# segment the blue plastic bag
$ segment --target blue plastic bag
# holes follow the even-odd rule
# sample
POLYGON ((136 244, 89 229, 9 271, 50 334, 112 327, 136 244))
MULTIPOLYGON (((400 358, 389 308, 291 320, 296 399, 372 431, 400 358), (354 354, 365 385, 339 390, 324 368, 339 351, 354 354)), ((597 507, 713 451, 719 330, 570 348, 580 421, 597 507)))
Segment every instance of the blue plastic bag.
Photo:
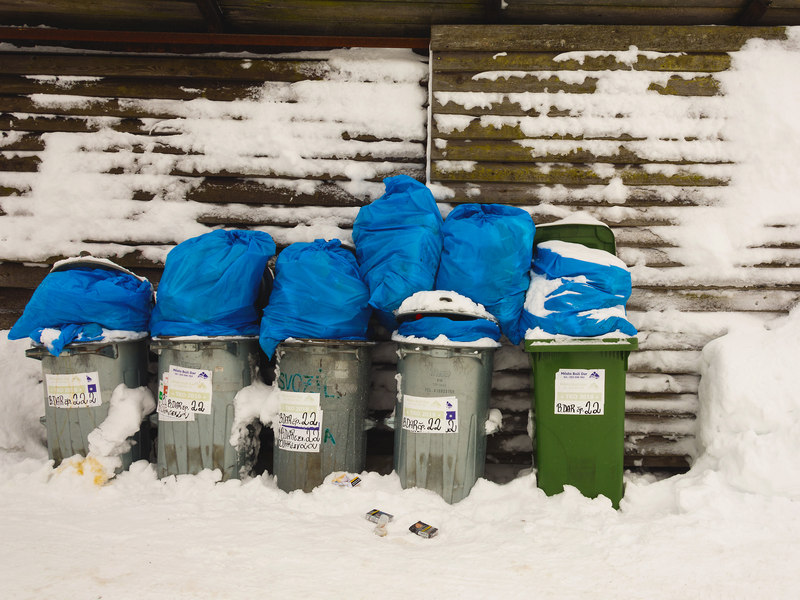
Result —
POLYGON ((631 276, 624 264, 612 254, 566 242, 552 241, 537 245, 532 266, 534 275, 531 284, 530 291, 549 289, 542 302, 531 293, 520 321, 521 331, 538 328, 547 333, 581 337, 593 337, 615 332, 633 336, 638 332, 625 316, 625 304, 631 295, 631 276))
POLYGON ((406 298, 419 291, 433 289, 434 282, 442 248, 442 217, 430 190, 423 184, 405 175, 385 178, 386 193, 370 204, 361 208, 353 225, 353 237, 361 275, 370 290, 369 304, 374 308, 380 321, 390 330, 396 328, 396 322, 392 314, 406 298))
POLYGON ((481 304, 497 319, 504 334, 516 345, 521 339, 519 321, 530 280, 529 276, 535 227, 529 214, 523 210, 515 207, 493 204, 464 204, 457 207, 448 215, 443 227, 444 244, 435 289, 455 291, 481 304))
POLYGON ((357 262, 352 253, 342 247, 339 240, 326 241, 318 239, 311 243, 294 243, 280 253, 276 265, 276 277, 269 303, 264 310, 261 326, 260 343, 267 357, 271 357, 279 343, 288 338, 358 340, 366 339, 367 326, 372 311, 368 304, 370 291, 360 277, 357 262))
POLYGON ((22 315, 9 332, 8 339, 21 339, 28 336, 38 343, 43 343, 42 334, 44 329, 60 329, 60 335, 47 343, 49 352, 57 357, 66 345, 73 342, 97 341, 103 338, 102 329, 147 332, 151 312, 153 292, 149 281, 140 279, 133 275, 119 270, 85 267, 77 267, 72 269, 55 271, 48 274, 34 292, 22 315))
POLYGON ((433 316, 425 316, 421 318, 401 323, 397 330, 397 334, 404 337, 412 337, 434 340, 440 335, 447 337, 450 341, 459 342, 473 342, 487 337, 495 341, 499 341, 501 334, 499 326, 495 323, 487 319, 477 319, 455 320, 447 317, 433 316))
POLYGON ((177 336, 192 335, 209 336, 232 335, 257 335, 259 330, 259 313, 256 303, 268 260, 275 254, 276 246, 270 235, 264 232, 239 230, 217 230, 185 241, 171 250, 167 257, 165 268, 157 290, 156 304, 151 317, 151 332, 153 336, 177 336))

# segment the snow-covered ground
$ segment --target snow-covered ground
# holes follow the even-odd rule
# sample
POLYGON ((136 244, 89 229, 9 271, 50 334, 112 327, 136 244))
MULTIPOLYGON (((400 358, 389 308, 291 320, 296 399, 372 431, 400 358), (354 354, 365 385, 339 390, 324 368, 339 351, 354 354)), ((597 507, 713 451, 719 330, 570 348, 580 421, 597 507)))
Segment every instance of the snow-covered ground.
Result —
MULTIPOLYGON (((699 427, 703 451, 687 474, 659 480, 651 475, 627 475, 625 496, 617 512, 606 499, 585 499, 573 489, 549 498, 536 488, 535 473, 525 473, 506 485, 480 480, 468 498, 452 507, 425 489, 402 490, 396 476, 361 473, 362 484, 350 489, 327 482, 310 494, 278 491, 272 476, 220 483, 215 472, 157 480, 153 466, 142 462, 101 486, 89 464, 54 470, 47 459, 39 417, 44 414, 38 362, 23 357, 27 343, 0 339, 0 570, 2 597, 19 599, 248 598, 502 597, 519 598, 797 598, 800 581, 800 394, 796 380, 800 351, 800 308, 766 325, 747 319, 702 350, 699 427), (375 507, 395 515, 384 538, 377 536, 363 514, 375 507), (438 537, 423 540, 407 530, 418 519, 440 528, 438 537)), ((695 272, 730 269, 754 232, 773 219, 800 224, 800 118, 795 105, 800 93, 800 44, 796 35, 787 43, 755 43, 735 58, 733 71, 723 75, 729 99, 726 110, 738 117, 726 135, 737 144, 740 168, 734 174, 726 202, 683 229, 695 272)), ((653 320, 664 316, 653 312, 642 317, 653 320)))
POLYGON ((687 474, 659 480, 652 476, 627 475, 625 496, 618 512, 607 499, 585 499, 574 488, 550 498, 536 488, 535 474, 529 472, 502 486, 481 479, 468 498, 452 507, 432 492, 419 489, 402 490, 397 476, 363 472, 361 485, 349 489, 327 482, 311 493, 279 491, 272 476, 221 483, 217 472, 157 480, 153 466, 143 461, 104 485, 97 486, 92 469, 54 469, 47 460, 37 416, 42 412, 41 386, 37 382, 39 363, 22 357, 26 342, 2 342, 3 401, 0 405, 0 504, 2 508, 0 556, 4 598, 288 598, 526 597, 549 598, 796 598, 800 579, 800 395, 796 383, 800 309, 770 327, 749 326, 712 342, 703 352, 701 433, 707 449, 687 474), (376 507, 394 515, 385 537, 376 536, 364 513, 376 507), (437 537, 425 540, 407 531, 419 519, 440 529, 437 537))

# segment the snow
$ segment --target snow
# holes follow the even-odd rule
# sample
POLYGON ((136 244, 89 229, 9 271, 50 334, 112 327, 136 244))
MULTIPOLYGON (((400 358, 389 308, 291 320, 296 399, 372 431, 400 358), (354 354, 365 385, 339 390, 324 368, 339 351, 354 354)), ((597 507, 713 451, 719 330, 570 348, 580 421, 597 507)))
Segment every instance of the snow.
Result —
POLYGON ((87 435, 89 453, 83 461, 75 456, 69 461, 69 467, 79 469, 84 461, 88 461, 94 468, 95 475, 102 478, 103 483, 112 477, 115 471, 123 465, 120 456, 131 449, 132 444, 129 438, 138 432, 144 418, 155 410, 156 404, 152 392, 146 387, 131 389, 121 383, 115 388, 109 401, 109 411, 104 421, 87 435))
MULTIPOLYGON (((509 597, 572 598, 600 597, 633 598, 794 598, 799 580, 794 566, 800 558, 800 474, 794 463, 800 447, 800 392, 795 382, 800 308, 766 326, 747 321, 703 351, 700 430, 705 450, 688 473, 668 478, 627 473, 625 495, 617 512, 605 498, 587 499, 569 486, 563 494, 547 498, 535 485, 535 473, 525 473, 503 486, 481 478, 467 498, 452 507, 427 489, 402 489, 397 476, 363 472, 358 487, 336 485, 337 472, 311 493, 279 491, 271 475, 222 483, 218 471, 158 480, 153 465, 141 461, 105 484, 96 461, 74 459, 55 471, 46 457, 38 419, 43 402, 35 371, 39 363, 23 357, 24 343, 1 340, 4 420, 0 421, 0 501, 4 506, 2 558, 5 593, 14 598, 193 598, 288 596, 405 598, 424 594, 476 598, 489 594, 509 597), (382 538, 364 515, 375 508, 394 514, 382 538), (425 540, 407 531, 419 519, 440 529, 437 537, 425 540)), ((237 397, 237 408, 250 403, 249 415, 263 414, 270 388, 261 383, 237 397)))
MULTIPOLYGON (((73 460, 55 470, 45 456, 40 363, 23 357, 27 342, 0 339, 0 523, 3 594, 10 598, 234 598, 293 597, 337 598, 496 597, 661 599, 690 598, 796 598, 800 579, 796 567, 800 559, 800 399, 796 381, 800 308, 788 315, 689 313, 671 310, 630 313, 650 346, 658 349, 710 341, 702 351, 699 390, 695 377, 629 378, 629 391, 699 392, 698 436, 703 446, 689 473, 668 478, 627 472, 625 496, 617 512, 606 499, 585 499, 574 488, 549 498, 536 488, 534 471, 503 485, 480 479, 468 498, 452 506, 425 489, 402 490, 397 476, 363 472, 356 488, 334 485, 335 474, 312 493, 280 491, 271 475, 222 483, 218 471, 158 480, 153 465, 141 462, 106 482, 96 460, 73 460), (375 507, 395 515, 381 538, 363 515, 375 507), (425 540, 407 531, 418 519, 439 528, 439 536, 425 540)), ((647 103, 621 77, 601 75, 602 93, 580 99, 554 95, 563 110, 587 110, 582 119, 514 119, 508 122, 530 132, 617 134, 688 136, 705 143, 709 159, 733 156, 743 167, 717 169, 732 180, 728 189, 703 192, 704 204, 674 212, 682 226, 653 229, 678 246, 670 251, 687 265, 673 275, 635 264, 634 285, 657 281, 732 281, 746 276, 739 267, 769 224, 784 223, 787 241, 796 241, 800 218, 797 201, 800 119, 794 105, 800 94, 800 30, 794 28, 789 42, 753 42, 733 56, 734 70, 720 74, 729 95, 711 98, 658 97, 647 103), (602 115, 634 113, 636 118, 610 120, 602 115), (723 152, 714 141, 722 137, 732 143, 723 152)), ((125 241, 148 230, 153 239, 169 242, 151 252, 160 257, 171 244, 206 230, 192 220, 201 207, 181 201, 185 184, 166 178, 156 161, 147 165, 151 188, 163 194, 139 214, 130 198, 132 182, 123 176, 103 177, 70 162, 75 146, 53 134, 46 151, 56 153, 30 197, 3 200, 3 245, 27 262, 70 252, 70 243, 100 224, 125 241), (62 194, 95 201, 50 203, 49 196, 62 194), (37 216, 24 226, 22 215, 37 216)), ((269 386, 256 384, 236 398, 242 418, 267 418, 274 410, 269 386)), ((197 128, 185 141, 213 140, 213 130, 202 132, 202 121, 220 115, 218 106, 195 102, 197 128)), ((624 200, 625 187, 615 180, 592 189, 624 200)), ((373 98, 362 98, 356 106, 365 121, 378 115, 373 98)), ((453 116, 437 120, 438 127, 466 128, 472 117, 453 116)), ((325 89, 293 91, 324 103, 325 89)), ((112 167, 115 158, 98 155, 91 169, 112 167)), ((576 192, 555 186, 551 197, 567 197, 576 192)), ((303 139, 280 137, 288 151, 303 139)), ((510 446, 527 443, 524 435, 507 441, 510 446)), ((298 162, 298 172, 318 166, 298 162)), ((124 430, 109 424, 111 437, 124 430)), ((503 117, 484 119, 502 126, 503 117)))
POLYGON ((496 318, 488 312, 482 304, 477 303, 462 295, 448 290, 419 291, 403 301, 394 314, 398 316, 417 313, 454 313, 468 315, 496 322, 496 318))
POLYGON ((550 250, 560 256, 598 265, 609 266, 614 266, 622 269, 627 270, 625 263, 609 252, 585 246, 581 244, 556 240, 551 240, 537 244, 537 248, 542 248, 550 250))
MULTIPOLYGON (((50 257, 76 255, 85 249, 97 256, 123 256, 138 248, 145 259, 162 263, 172 246, 212 229, 196 220, 218 209, 205 203, 186 199, 203 179, 175 175, 188 172, 224 172, 252 174, 257 183, 312 196, 320 186, 334 187, 344 195, 375 199, 383 193, 381 178, 407 168, 406 159, 423 159, 426 133, 426 89, 419 83, 428 76, 427 59, 404 49, 353 49, 283 54, 280 59, 309 59, 326 70, 324 80, 254 85, 251 97, 234 101, 143 99, 119 99, 119 104, 145 114, 167 115, 171 118, 145 118, 153 135, 146 137, 112 129, 122 119, 102 116, 90 119, 99 129, 88 133, 56 132, 41 134, 46 148, 37 152, 3 152, 4 156, 39 156, 38 173, 0 172, 0 185, 28 190, 24 195, 0 197, 0 233, 4 260, 45 261, 50 257), (157 152, 159 146, 178 148, 185 155, 157 152), (372 136, 385 141, 363 142, 360 136, 372 136), (141 193, 154 196, 145 202, 136 199, 141 193), (369 162, 360 158, 364 155, 377 157, 369 162)), ((356 209, 298 209, 293 207, 242 208, 233 208, 249 219, 267 219, 280 225, 254 227, 269 232, 278 244, 336 238, 349 242, 356 209), (305 220, 304 215, 316 210, 317 215, 305 220)), ((107 99, 63 94, 30 94, 29 98, 43 110, 100 105, 107 99)), ((23 120, 39 115, 16 113, 12 116, 23 120)), ((79 80, 58 78, 65 86, 79 80)), ((241 65, 245 70, 251 57, 243 57, 241 65)))

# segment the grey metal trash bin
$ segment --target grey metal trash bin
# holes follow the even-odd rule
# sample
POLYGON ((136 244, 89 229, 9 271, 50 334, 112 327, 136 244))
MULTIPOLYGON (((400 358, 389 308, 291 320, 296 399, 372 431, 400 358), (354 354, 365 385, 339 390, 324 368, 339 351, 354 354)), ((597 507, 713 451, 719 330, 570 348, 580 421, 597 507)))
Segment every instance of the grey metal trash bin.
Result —
POLYGON ((205 469, 221 469, 223 480, 239 478, 243 469, 247 469, 253 459, 248 454, 249 449, 236 449, 229 443, 234 422, 234 400, 237 393, 252 382, 259 357, 258 337, 209 337, 200 339, 156 338, 151 341, 151 349, 158 354, 159 391, 158 398, 157 472, 160 479, 170 475, 196 474, 205 469))
POLYGON ((371 355, 372 342, 332 340, 299 340, 280 343, 276 353, 279 372, 277 379, 281 393, 278 420, 274 427, 275 433, 273 470, 279 488, 285 491, 300 489, 307 492, 321 484, 326 476, 334 471, 361 472, 365 468, 366 448, 365 424, 370 381, 371 355))
MULTIPOLYGON (((45 424, 47 432, 48 454, 57 467, 64 459, 76 454, 86 456, 88 452, 88 435, 105 420, 109 412, 111 396, 115 388, 122 383, 131 389, 147 385, 147 339, 127 341, 78 343, 67 345, 59 356, 53 356, 44 347, 38 346, 27 350, 25 355, 41 361, 44 378, 45 424)), ((120 456, 123 470, 127 469, 133 461, 149 458, 150 449, 149 422, 146 418, 140 430, 132 439, 134 443, 129 451, 120 456)))
POLYGON ((400 342, 398 349, 398 393, 395 411, 394 467, 404 488, 421 487, 437 492, 449 503, 458 502, 467 496, 475 483, 484 473, 486 449, 486 422, 488 418, 492 376, 494 348, 445 346, 400 342))

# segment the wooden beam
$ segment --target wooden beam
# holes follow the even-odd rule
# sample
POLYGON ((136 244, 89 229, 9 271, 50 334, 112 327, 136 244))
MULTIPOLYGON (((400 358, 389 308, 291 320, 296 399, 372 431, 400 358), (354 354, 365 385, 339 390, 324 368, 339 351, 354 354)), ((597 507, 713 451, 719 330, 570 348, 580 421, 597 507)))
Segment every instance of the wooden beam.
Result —
POLYGON ((194 0, 208 28, 208 31, 212 33, 221 33, 227 30, 222 11, 217 0, 194 0))
POLYGON ((11 42, 94 44, 106 46, 122 46, 142 50, 154 47, 169 48, 176 50, 219 48, 247 48, 267 50, 279 48, 331 48, 354 47, 428 49, 429 37, 327 36, 241 34, 221 33, 157 32, 56 29, 21 27, 0 27, 0 41, 11 42))
POLYGON ((750 0, 735 21, 735 25, 748 26, 756 25, 762 18, 772 4, 772 0, 750 0))

